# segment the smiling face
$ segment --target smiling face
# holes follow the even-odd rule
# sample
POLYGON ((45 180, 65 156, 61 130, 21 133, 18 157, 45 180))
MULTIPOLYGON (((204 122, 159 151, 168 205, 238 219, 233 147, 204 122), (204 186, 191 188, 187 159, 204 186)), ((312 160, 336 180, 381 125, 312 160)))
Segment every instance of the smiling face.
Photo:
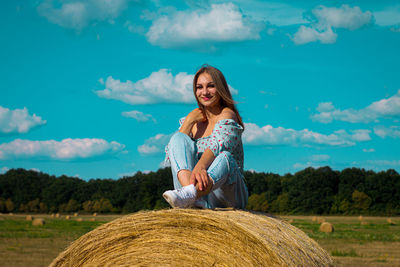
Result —
POLYGON ((213 107, 217 105, 220 105, 220 100, 221 98, 217 91, 216 85, 211 77, 208 73, 204 72, 200 74, 197 80, 196 85, 196 97, 201 105, 202 105, 206 108, 209 107, 213 107))

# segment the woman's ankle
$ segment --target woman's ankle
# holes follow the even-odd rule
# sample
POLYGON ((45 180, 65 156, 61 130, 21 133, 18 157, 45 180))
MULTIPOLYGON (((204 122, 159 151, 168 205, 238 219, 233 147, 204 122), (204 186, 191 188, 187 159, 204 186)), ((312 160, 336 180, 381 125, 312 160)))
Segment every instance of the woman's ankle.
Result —
POLYGON ((212 190, 214 183, 213 178, 212 180, 209 176, 209 181, 207 186, 204 190, 200 190, 199 188, 199 184, 196 184, 196 193, 197 191, 196 198, 198 199, 210 193, 212 190))
POLYGON ((191 171, 184 169, 182 170, 180 170, 177 174, 178 179, 181 185, 184 186, 190 185, 190 179, 191 171))

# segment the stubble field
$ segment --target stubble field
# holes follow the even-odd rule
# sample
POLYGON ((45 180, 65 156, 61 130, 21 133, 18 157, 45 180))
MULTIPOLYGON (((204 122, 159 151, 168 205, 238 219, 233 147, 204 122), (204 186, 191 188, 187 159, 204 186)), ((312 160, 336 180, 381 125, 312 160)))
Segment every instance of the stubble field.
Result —
MULTIPOLYGON (((281 216, 282 219, 289 221, 319 243, 334 259, 338 266, 400 266, 400 217, 391 218, 392 224, 387 221, 388 217, 373 217, 327 216, 322 217, 306 216, 281 216), (322 220, 332 223, 335 229, 334 233, 321 233, 318 229, 322 220)), ((33 215, 34 218, 44 218, 47 224, 41 226, 33 226, 31 221, 26 221, 26 215, 18 214, 19 215, 0 214, 0 266, 48 266, 51 261, 73 241, 82 235, 92 230, 98 226, 122 216, 123 215, 100 215, 96 216, 86 215, 71 216, 67 220, 65 214, 57 218, 46 215, 33 215)))

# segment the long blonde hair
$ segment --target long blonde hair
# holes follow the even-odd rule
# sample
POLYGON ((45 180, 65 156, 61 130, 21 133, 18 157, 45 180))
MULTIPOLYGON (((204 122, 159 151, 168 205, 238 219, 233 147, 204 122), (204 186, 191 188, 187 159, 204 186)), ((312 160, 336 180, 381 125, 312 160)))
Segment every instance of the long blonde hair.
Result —
POLYGON ((205 64, 197 71, 194 77, 193 82, 193 91, 197 101, 199 108, 204 111, 204 106, 201 104, 196 96, 196 92, 197 88, 196 87, 198 78, 202 73, 206 73, 210 75, 212 79, 215 84, 217 92, 221 98, 221 107, 227 107, 234 111, 238 120, 238 122, 244 129, 244 125, 241 117, 235 105, 235 101, 233 99, 227 83, 225 78, 221 71, 216 68, 209 65, 205 64))

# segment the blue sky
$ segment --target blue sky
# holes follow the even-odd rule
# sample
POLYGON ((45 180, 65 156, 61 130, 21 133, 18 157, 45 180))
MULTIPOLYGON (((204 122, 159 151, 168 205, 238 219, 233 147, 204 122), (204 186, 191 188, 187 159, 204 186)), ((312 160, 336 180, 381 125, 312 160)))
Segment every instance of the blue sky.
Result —
POLYGON ((64 174, 84 178, 117 178, 140 171, 156 171, 164 160, 164 147, 169 137, 178 128, 178 120, 196 107, 191 87, 192 74, 204 63, 216 66, 225 74, 246 127, 243 137, 245 156, 245 169, 283 174, 296 172, 306 167, 328 166, 338 170, 349 167, 367 168, 377 171, 392 168, 400 172, 400 75, 400 3, 396 1, 227 1, 56 0, 4 1, 0 4, 0 174, 12 168, 32 169, 56 175, 64 174))

